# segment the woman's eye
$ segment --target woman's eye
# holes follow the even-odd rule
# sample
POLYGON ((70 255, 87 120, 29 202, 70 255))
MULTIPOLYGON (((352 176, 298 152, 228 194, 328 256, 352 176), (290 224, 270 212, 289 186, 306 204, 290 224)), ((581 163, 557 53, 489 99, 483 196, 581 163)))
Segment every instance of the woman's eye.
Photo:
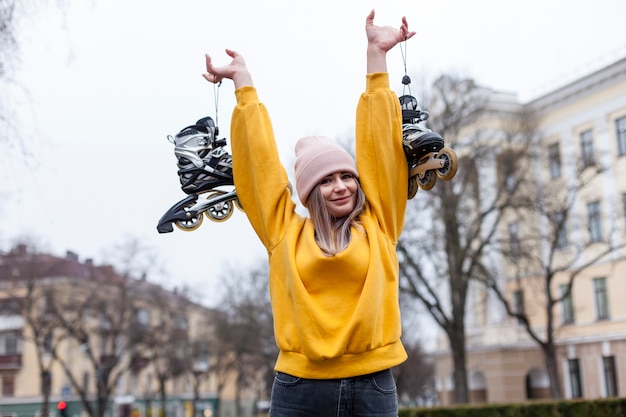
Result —
POLYGON ((342 179, 345 180, 349 180, 353 178, 354 177, 350 174, 344 174, 343 176, 342 174, 342 179))

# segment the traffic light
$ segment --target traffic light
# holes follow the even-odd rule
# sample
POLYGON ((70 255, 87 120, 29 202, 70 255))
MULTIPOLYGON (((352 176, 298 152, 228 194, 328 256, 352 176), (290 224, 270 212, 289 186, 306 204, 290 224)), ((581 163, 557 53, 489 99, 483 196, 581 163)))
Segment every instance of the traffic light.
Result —
POLYGON ((64 401, 59 401, 57 404, 57 409, 59 412, 61 417, 68 417, 67 407, 67 403, 64 401))

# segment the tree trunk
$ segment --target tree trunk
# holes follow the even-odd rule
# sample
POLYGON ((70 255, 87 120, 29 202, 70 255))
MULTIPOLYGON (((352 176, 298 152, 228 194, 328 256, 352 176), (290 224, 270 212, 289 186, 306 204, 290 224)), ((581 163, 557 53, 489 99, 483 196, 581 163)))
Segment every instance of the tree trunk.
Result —
POLYGON ((160 377, 159 378, 159 392, 161 405, 161 409, 160 416, 158 417, 167 417, 166 410, 166 391, 165 386, 166 382, 166 378, 160 377))
POLYGON ((542 346, 544 354, 545 365, 547 371, 550 384, 550 394, 553 399, 558 399, 562 398, 561 386, 558 371, 558 367, 556 351, 554 344, 552 342, 548 342, 542 346))
POLYGON ((49 417, 49 404, 51 384, 51 373, 47 370, 41 371, 41 388, 43 396, 43 399, 41 413, 41 417, 49 417))
POLYGON ((454 399, 456 404, 465 404, 469 402, 469 397, 467 380, 466 357, 466 349, 465 344, 464 329, 454 329, 452 334, 449 337, 450 345, 452 352, 454 369, 453 373, 454 379, 454 399))

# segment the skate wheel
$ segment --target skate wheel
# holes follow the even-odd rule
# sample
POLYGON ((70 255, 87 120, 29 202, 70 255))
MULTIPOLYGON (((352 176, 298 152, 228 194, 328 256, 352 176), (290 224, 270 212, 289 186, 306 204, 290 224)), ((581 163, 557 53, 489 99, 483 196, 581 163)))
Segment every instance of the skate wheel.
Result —
MULTIPOLYGON (((199 228, 203 221, 203 217, 201 213, 197 215, 186 220, 176 220, 174 223, 178 229, 188 232, 193 231, 199 228)), ((187 208, 191 207, 194 203, 192 202, 187 208)))
POLYGON ((409 178, 408 183, 408 195, 407 199, 409 200, 415 197, 416 194, 419 188, 417 180, 417 176, 414 176, 409 178))
MULTIPOLYGON (((217 222, 222 222, 228 220, 232 216, 234 208, 232 200, 222 202, 209 206, 205 212, 205 215, 211 220, 217 222)), ((207 199, 211 199, 226 193, 222 191, 217 191, 212 193, 207 196, 207 199)))
POLYGON ((429 190, 433 188, 436 183, 437 177, 433 172, 434 171, 425 171, 422 176, 418 175, 417 178, 417 182, 420 188, 424 189, 425 190, 429 190))
POLYGON ((452 149, 444 147, 438 153, 438 158, 445 160, 444 166, 436 171, 439 178, 446 181, 451 180, 456 174, 458 166, 458 159, 456 153, 452 149))
POLYGON ((234 200, 235 207, 237 207, 240 211, 245 212, 245 211, 242 206, 240 201, 238 197, 237 199, 234 200))

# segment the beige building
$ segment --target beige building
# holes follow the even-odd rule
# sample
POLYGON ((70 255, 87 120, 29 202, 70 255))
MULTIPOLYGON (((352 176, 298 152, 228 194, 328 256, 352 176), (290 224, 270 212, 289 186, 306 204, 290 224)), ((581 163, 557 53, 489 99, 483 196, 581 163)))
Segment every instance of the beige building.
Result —
MULTIPOLYGON (((165 376, 166 402, 165 408, 168 417, 194 417, 235 416, 235 375, 227 375, 218 368, 212 322, 217 312, 193 302, 186 297, 141 279, 130 279, 119 275, 109 266, 96 266, 89 260, 82 262, 70 251, 64 259, 44 254, 29 254, 26 246, 19 246, 0 258, 0 417, 41 416, 43 403, 47 392, 50 417, 63 416, 57 405, 62 403, 67 405, 65 416, 87 416, 84 399, 97 411, 98 403, 98 384, 108 385, 111 390, 107 403, 106 417, 147 417, 160 415, 161 407, 159 378, 165 376)), ((252 415, 258 394, 247 387, 239 395, 243 415, 252 415)))
MULTIPOLYGON (((574 266, 555 275, 551 287, 555 295, 565 294, 572 271, 581 271, 576 277, 570 294, 554 308, 554 329, 559 377, 564 398, 597 398, 626 395, 626 251, 622 248, 589 267, 580 268, 602 250, 601 242, 609 241, 615 249, 626 243, 626 58, 524 104, 518 103, 514 95, 500 94, 499 99, 502 110, 528 107, 538 114, 541 154, 532 165, 538 186, 546 192, 569 190, 580 169, 600 165, 604 170, 590 169, 592 178, 577 199, 558 243, 555 264, 580 252, 574 266)), ((483 289, 475 287, 472 293, 467 320, 467 370, 471 402, 497 403, 550 397, 548 378, 542 352, 518 320, 510 317, 503 310, 502 305, 483 289)), ((532 327, 540 336, 546 333, 546 313, 537 307, 545 304, 544 280, 537 276, 515 276, 510 265, 502 265, 501 283, 513 308, 527 313, 532 327)), ((441 404, 453 403, 453 365, 447 340, 442 336, 436 352, 436 383, 441 404)), ((502 227, 503 239, 512 241, 515 236, 523 245, 524 233, 533 225, 509 222, 502 227)), ((540 255, 545 253, 540 244, 535 249, 540 255)))

